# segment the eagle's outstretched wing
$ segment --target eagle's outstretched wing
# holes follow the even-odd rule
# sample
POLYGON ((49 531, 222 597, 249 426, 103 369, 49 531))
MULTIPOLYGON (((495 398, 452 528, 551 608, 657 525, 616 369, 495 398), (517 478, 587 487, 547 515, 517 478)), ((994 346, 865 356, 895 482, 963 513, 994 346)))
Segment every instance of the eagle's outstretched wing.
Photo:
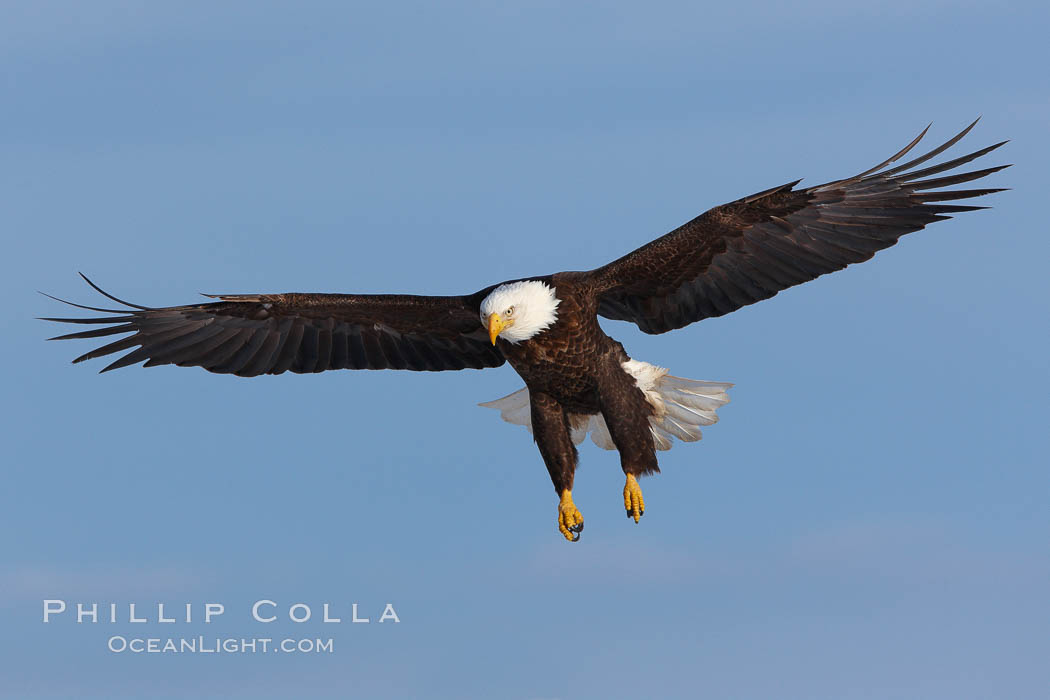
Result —
POLYGON ((775 295, 779 291, 872 257, 875 252, 895 244, 901 236, 953 214, 987 207, 946 204, 941 202, 981 196, 1001 189, 943 190, 939 188, 975 180, 1009 166, 1001 166, 941 177, 927 178, 969 162, 1001 146, 1005 141, 932 167, 913 169, 955 144, 972 129, 976 121, 946 143, 909 162, 891 169, 883 169, 910 151, 926 133, 926 129, 906 147, 881 164, 854 177, 795 191, 796 181, 715 208, 629 254, 590 273, 599 295, 599 313, 606 318, 635 322, 645 333, 658 334, 707 318, 719 316, 775 295))
POLYGON ((77 357, 74 363, 138 347, 105 367, 104 371, 144 362, 146 367, 165 364, 202 367, 213 372, 252 376, 290 371, 299 373, 318 372, 331 369, 371 369, 454 370, 500 366, 506 359, 491 343, 479 317, 480 303, 490 288, 469 296, 451 297, 385 295, 302 294, 210 295, 219 302, 160 308, 137 306, 111 296, 83 277, 98 292, 130 308, 122 310, 71 305, 114 315, 94 318, 48 318, 43 320, 104 326, 53 338, 65 340, 132 334, 77 357))

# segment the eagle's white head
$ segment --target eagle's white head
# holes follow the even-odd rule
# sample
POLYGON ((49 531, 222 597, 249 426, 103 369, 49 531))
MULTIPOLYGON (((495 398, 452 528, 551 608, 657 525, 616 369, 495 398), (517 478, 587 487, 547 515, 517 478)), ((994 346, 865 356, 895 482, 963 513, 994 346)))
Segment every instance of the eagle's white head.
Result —
POLYGON ((482 302, 480 308, 482 325, 488 328, 491 340, 494 345, 498 336, 514 344, 527 340, 551 326, 557 320, 557 308, 560 301, 555 295, 554 289, 541 281, 527 280, 502 285, 493 290, 482 302))

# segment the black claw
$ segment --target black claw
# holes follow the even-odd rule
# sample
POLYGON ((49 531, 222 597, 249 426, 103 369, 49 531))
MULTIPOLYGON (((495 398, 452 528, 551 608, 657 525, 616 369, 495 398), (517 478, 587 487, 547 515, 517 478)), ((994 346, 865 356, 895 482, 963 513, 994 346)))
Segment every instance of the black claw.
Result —
POLYGON ((573 530, 575 533, 575 535, 571 541, 575 542, 579 541, 580 537, 580 536, 579 532, 573 530))

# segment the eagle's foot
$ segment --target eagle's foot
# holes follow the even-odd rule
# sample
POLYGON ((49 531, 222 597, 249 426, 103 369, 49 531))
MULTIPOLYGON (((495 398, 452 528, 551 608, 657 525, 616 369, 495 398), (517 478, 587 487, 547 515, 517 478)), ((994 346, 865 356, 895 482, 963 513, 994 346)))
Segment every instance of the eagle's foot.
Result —
POLYGON ((571 494, 571 490, 566 489, 562 492, 559 507, 558 523, 560 531, 567 540, 574 542, 580 540, 580 534, 584 527, 584 521, 582 515, 573 502, 571 494))
POLYGON ((628 519, 632 517, 637 524, 645 511, 645 506, 641 488, 638 484, 636 477, 632 474, 627 474, 623 495, 624 495, 624 503, 628 519))

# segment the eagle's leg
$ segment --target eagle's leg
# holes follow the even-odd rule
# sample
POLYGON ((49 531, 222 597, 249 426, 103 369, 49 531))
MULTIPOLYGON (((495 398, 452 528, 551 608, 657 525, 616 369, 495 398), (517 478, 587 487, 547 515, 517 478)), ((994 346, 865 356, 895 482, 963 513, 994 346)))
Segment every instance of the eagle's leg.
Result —
POLYGON ((583 516, 574 504, 571 493, 578 456, 576 448, 571 439, 571 433, 567 414, 559 403, 549 395, 541 392, 531 392, 531 413, 534 438, 549 472, 556 492, 560 499, 558 510, 558 528, 565 538, 571 541, 578 541, 584 526, 583 516))
POLYGON ((652 414, 653 409, 631 376, 627 374, 618 361, 614 368, 608 368, 601 384, 600 397, 601 410, 611 437, 621 456, 621 465, 626 477, 623 495, 626 515, 638 523, 645 510, 644 498, 637 477, 659 471, 649 418, 652 414))

